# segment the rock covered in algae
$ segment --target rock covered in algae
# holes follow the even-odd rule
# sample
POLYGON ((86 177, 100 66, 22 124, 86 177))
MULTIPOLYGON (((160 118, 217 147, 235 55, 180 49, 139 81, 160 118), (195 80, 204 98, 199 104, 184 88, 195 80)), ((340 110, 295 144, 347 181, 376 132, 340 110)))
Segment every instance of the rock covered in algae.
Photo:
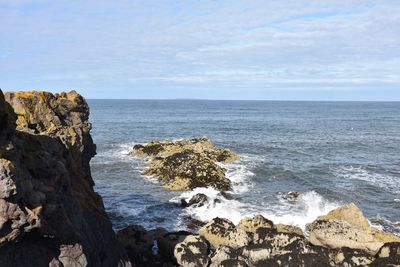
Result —
POLYGON ((151 161, 150 166, 144 170, 144 174, 157 176, 159 180, 167 189, 174 190, 187 190, 199 187, 212 187, 221 191, 226 191, 231 189, 231 184, 230 180, 226 178, 226 170, 217 163, 229 163, 238 159, 237 155, 227 149, 215 147, 206 137, 201 138, 195 138, 176 141, 153 141, 145 145, 135 145, 133 149, 132 154, 143 157, 150 157, 151 161))

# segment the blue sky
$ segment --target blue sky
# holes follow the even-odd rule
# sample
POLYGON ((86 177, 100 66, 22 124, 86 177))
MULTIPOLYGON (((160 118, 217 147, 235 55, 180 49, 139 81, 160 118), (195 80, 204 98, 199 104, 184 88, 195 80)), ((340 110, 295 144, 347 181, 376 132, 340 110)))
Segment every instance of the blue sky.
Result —
POLYGON ((88 98, 182 98, 227 99, 318 100, 400 100, 400 1, 337 0, 235 1, 146 0, 142 1, 60 0, 0 0, 0 87, 4 90, 46 90, 55 92, 75 89, 88 98))

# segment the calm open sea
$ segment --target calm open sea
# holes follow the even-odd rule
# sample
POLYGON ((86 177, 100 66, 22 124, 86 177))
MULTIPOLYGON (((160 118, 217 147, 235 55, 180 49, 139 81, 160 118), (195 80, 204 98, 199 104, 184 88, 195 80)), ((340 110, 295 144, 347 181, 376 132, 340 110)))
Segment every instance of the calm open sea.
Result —
POLYGON ((188 228, 188 216, 202 220, 207 220, 217 216, 229 218, 236 223, 244 216, 260 213, 276 222, 298 225, 302 228, 317 217, 340 205, 355 201, 373 225, 400 235, 400 103, 364 102, 300 102, 252 101, 160 100, 89 100, 93 137, 99 152, 91 162, 93 177, 96 183, 96 190, 102 195, 107 210, 116 229, 132 224, 140 224, 148 228, 164 227, 171 230, 188 228), (182 209, 178 204, 180 197, 187 197, 197 192, 204 192, 212 198, 218 197, 213 189, 198 189, 194 192, 167 192, 154 178, 142 176, 141 172, 147 164, 145 160, 127 155, 134 144, 147 142, 151 140, 175 139, 208 136, 216 145, 229 148, 241 156, 241 161, 226 166, 228 174, 234 185, 233 199, 197 208, 182 209), (286 200, 283 196, 288 190, 301 192, 301 198, 297 201, 286 200))

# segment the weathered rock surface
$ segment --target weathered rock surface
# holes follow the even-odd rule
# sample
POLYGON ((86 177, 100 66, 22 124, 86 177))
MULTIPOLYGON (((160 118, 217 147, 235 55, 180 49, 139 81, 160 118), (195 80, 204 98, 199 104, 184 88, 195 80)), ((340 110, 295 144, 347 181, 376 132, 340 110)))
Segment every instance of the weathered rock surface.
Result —
POLYGON ((216 248, 221 245, 230 247, 237 248, 248 245, 250 241, 250 238, 244 230, 236 228, 236 227, 233 223, 226 219, 214 218, 199 230, 199 234, 207 239, 214 248, 216 248))
POLYGON ((110 222, 105 212, 101 198, 93 189, 93 181, 90 174, 89 161, 95 153, 95 146, 90 136, 89 109, 84 99, 75 92, 56 94, 41 92, 6 93, 5 98, 0 90, 0 260, 0 267, 26 266, 131 266, 125 252, 118 243, 110 222))
POLYGON ((174 255, 177 261, 178 265, 182 266, 193 267, 207 267, 209 262, 209 256, 208 258, 209 251, 209 247, 206 240, 202 236, 190 235, 183 240, 183 242, 179 243, 175 246, 174 255))
POLYGON ((227 149, 216 148, 207 138, 201 138, 197 139, 188 139, 180 141, 160 141, 162 142, 153 141, 145 145, 135 145, 131 153, 139 156, 152 158, 150 166, 144 170, 144 174, 157 176, 159 180, 167 189, 174 190, 187 190, 199 187, 212 187, 221 191, 228 191, 231 187, 231 183, 225 176, 226 170, 217 164, 219 162, 224 163, 228 163, 238 159, 234 153, 227 149))
MULTIPOLYGON (((181 234, 172 233, 173 239, 162 237, 164 245, 159 247, 161 254, 164 250, 163 259, 165 263, 181 266, 208 266, 212 267, 229 266, 276 266, 311 267, 309 266, 328 267, 341 266, 345 267, 368 266, 398 266, 400 259, 400 243, 387 243, 382 246, 376 255, 372 255, 366 250, 345 247, 334 249, 311 244, 299 228, 283 225, 275 225, 269 220, 260 215, 256 215, 252 218, 245 218, 236 226, 228 220, 216 218, 207 223, 199 232, 200 235, 192 235, 187 233, 181 234), (173 247, 174 255, 170 254, 173 247)), ((366 226, 359 214, 355 214, 354 219, 349 215, 347 220, 366 226), (356 217, 362 220, 357 222, 356 217)), ((147 252, 141 252, 147 255, 151 255, 148 247, 147 252)), ((160 266, 158 265, 139 265, 143 266, 160 266)), ((158 256, 153 256, 155 261, 158 256)))
POLYGON ((337 248, 348 247, 354 249, 364 250, 373 255, 386 243, 391 242, 400 242, 400 237, 376 229, 370 226, 368 220, 364 217, 362 213, 355 204, 352 203, 338 208, 325 215, 320 217, 311 224, 307 226, 310 242, 315 245, 324 246, 330 248, 337 248))
POLYGON ((254 233, 256 233, 257 229, 262 228, 272 229, 275 227, 274 226, 273 222, 265 218, 261 215, 257 215, 252 218, 245 218, 240 221, 237 226, 238 229, 241 229, 247 232, 254 233))

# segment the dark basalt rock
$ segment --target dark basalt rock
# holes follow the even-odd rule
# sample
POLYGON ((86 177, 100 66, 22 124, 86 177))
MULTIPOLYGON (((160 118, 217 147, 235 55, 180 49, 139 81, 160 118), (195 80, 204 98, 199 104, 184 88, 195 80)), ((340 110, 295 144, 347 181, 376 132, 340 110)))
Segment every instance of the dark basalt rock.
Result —
POLYGON ((200 193, 199 193, 195 195, 187 202, 186 200, 182 199, 181 202, 182 207, 189 207, 191 206, 195 207, 199 207, 203 206, 208 203, 208 199, 207 195, 200 193))
POLYGON ((37 267, 47 266, 131 266, 124 250, 120 247, 106 213, 100 196, 94 192, 89 163, 90 159, 95 153, 95 146, 90 136, 89 109, 84 99, 75 92, 58 94, 42 92, 7 93, 5 99, 0 91, 0 253, 0 267, 27 266, 37 267))

